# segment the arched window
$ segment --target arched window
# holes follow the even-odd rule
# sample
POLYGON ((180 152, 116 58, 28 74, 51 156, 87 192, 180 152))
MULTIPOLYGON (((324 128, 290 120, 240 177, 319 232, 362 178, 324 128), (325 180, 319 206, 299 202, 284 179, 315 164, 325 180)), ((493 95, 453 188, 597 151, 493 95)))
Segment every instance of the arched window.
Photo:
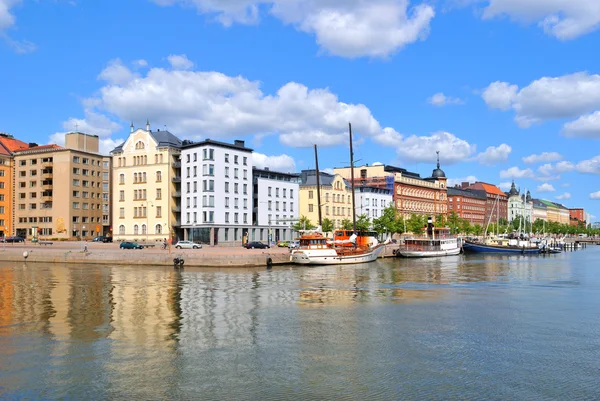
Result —
POLYGON ((161 171, 157 171, 156 174, 156 180, 157 182, 161 182, 162 180, 162 175, 161 171))
POLYGON ((119 179, 120 184, 124 184, 125 182, 125 176, 124 174, 120 174, 119 179))
POLYGON ((162 225, 160 224, 156 224, 155 229, 155 234, 162 234, 162 225))
POLYGON ((146 172, 141 173, 143 174, 143 182, 146 182, 146 172))
POLYGON ((138 235, 139 233, 139 228, 137 224, 135 225, 134 226, 134 235, 138 235))
POLYGON ((119 228, 119 233, 120 235, 124 235, 125 233, 125 227, 124 225, 120 225, 119 228))
POLYGON ((134 173, 134 183, 137 183, 138 181, 138 174, 136 173, 134 173))
POLYGON ((142 141, 138 141, 135 146, 136 149, 144 149, 145 147, 144 143, 142 141))
POLYGON ((142 235, 146 235, 147 233, 147 229, 146 224, 142 224, 142 235))

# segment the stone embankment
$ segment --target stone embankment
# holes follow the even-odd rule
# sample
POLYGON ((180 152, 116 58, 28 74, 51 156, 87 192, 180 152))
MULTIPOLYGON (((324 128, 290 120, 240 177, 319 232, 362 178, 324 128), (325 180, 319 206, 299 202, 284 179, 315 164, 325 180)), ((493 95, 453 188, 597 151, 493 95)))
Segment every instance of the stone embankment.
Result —
MULTIPOLYGON (((174 249, 166 250, 154 248, 148 248, 140 250, 120 249, 117 243, 113 244, 91 243, 84 244, 72 242, 56 242, 51 245, 23 244, 6 244, 0 251, 0 261, 7 262, 81 264, 117 265, 140 266, 173 266, 175 257, 184 258, 184 267, 262 267, 270 265, 283 265, 289 263, 289 252, 287 248, 256 249, 252 250, 243 248, 219 247, 205 247, 197 250, 187 249, 174 249)), ((383 253, 383 257, 391 257, 394 245, 389 245, 383 253)))

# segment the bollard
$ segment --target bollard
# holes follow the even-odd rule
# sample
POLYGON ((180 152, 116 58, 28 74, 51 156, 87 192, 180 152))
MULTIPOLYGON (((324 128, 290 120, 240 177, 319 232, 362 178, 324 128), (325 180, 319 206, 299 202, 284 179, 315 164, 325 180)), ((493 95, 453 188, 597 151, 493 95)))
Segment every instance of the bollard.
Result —
POLYGON ((273 263, 272 258, 269 256, 267 256, 266 259, 266 264, 267 268, 271 268, 273 263))

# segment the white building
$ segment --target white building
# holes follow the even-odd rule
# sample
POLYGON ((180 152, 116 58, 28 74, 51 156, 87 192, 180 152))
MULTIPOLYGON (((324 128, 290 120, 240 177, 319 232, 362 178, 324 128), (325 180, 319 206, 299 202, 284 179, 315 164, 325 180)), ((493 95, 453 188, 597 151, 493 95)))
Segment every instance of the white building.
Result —
POLYGON ((253 208, 253 226, 248 233, 248 241, 269 241, 268 235, 270 230, 270 241, 275 242, 280 241, 288 241, 294 239, 294 233, 291 225, 295 224, 299 217, 299 174, 275 172, 266 167, 262 169, 253 168, 254 197, 253 208))
POLYGON ((381 217, 385 208, 390 204, 393 203, 392 192, 390 189, 365 186, 358 187, 355 187, 355 212, 357 218, 365 213, 371 220, 381 217))
POLYGON ((201 142, 184 142, 181 152, 181 197, 181 225, 185 239, 202 242, 213 245, 222 244, 240 245, 244 235, 252 225, 253 190, 252 179, 252 149, 245 147, 244 141, 236 140, 231 144, 208 139, 201 142))
POLYGON ((533 201, 530 193, 528 190, 526 196, 525 194, 521 195, 519 191, 516 188, 513 180, 510 191, 507 193, 508 197, 508 221, 511 222, 519 216, 523 217, 526 223, 530 223, 533 222, 533 201))

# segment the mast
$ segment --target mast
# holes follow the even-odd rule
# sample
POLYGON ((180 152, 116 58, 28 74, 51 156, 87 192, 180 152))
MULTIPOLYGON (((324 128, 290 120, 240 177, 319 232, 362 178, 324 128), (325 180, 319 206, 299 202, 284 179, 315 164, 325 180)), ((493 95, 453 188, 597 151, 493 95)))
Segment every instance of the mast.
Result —
POLYGON ((356 234, 356 211, 355 202, 354 179, 354 170, 353 149, 352 132, 351 123, 349 123, 349 131, 350 149, 350 153, 351 175, 351 180, 352 202, 352 208, 353 226, 353 230, 356 234))
POLYGON ((319 226, 322 227, 321 201, 320 194, 320 175, 318 161, 317 149, 317 145, 315 143, 314 148, 315 156, 316 170, 316 174, 317 196, 317 202, 318 216, 319 226))

